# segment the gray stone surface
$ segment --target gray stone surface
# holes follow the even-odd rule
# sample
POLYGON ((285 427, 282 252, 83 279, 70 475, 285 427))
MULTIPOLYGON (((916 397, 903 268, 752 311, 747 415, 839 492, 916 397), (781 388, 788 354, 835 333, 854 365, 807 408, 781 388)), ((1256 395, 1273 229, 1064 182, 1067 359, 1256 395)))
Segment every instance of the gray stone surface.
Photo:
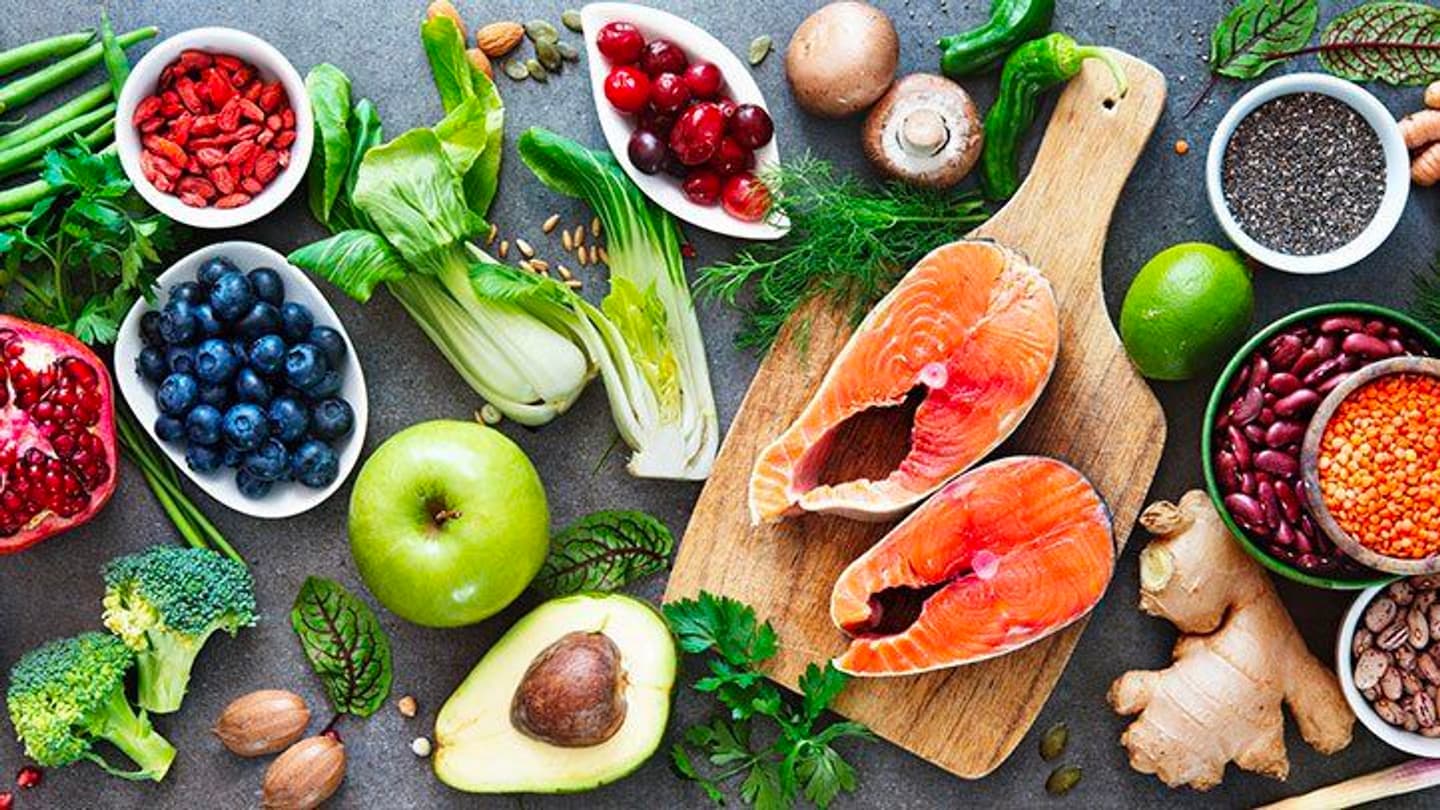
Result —
MULTIPOLYGON (((1083 766, 1086 778, 1066 802, 1075 807, 1254 805, 1404 760, 1360 728, 1350 749, 1329 759, 1315 754, 1290 730, 1292 778, 1285 784, 1231 770, 1223 787, 1208 795, 1172 791, 1129 769, 1117 739, 1126 722, 1112 715, 1103 700, 1109 682, 1127 668, 1163 666, 1175 634, 1168 624, 1136 613, 1136 539, 1124 555, 1109 597, 1099 607, 1070 666, 1027 740, 996 773, 982 781, 964 782, 886 743, 845 746, 862 775, 861 790, 839 804, 850 807, 1044 806, 1047 766, 1035 753, 1039 729, 1068 721, 1072 742, 1065 760, 1083 766)), ((345 541, 347 489, 305 516, 281 522, 256 521, 196 498, 254 565, 264 622, 236 639, 215 639, 201 658, 184 711, 156 723, 181 749, 171 778, 159 786, 122 783, 85 764, 47 773, 43 788, 20 795, 17 808, 255 806, 265 762, 234 758, 207 732, 222 705, 241 693, 268 686, 303 693, 323 725, 324 698, 288 626, 287 611, 304 576, 319 573, 360 588, 345 541)), ((1212 127, 1246 85, 1223 82, 1192 117, 1181 116, 1204 82, 1208 31, 1226 3, 1197 1, 1157 3, 1084 0, 1062 3, 1056 26, 1080 38, 1126 49, 1155 63, 1170 79, 1171 103, 1121 202, 1107 246, 1105 275, 1112 314, 1130 278, 1147 257, 1176 241, 1224 241, 1204 201, 1203 160, 1212 127), (1181 137, 1193 148, 1182 158, 1172 148, 1181 137)), ((368 721, 341 721, 350 756, 349 776, 332 807, 701 807, 703 794, 672 776, 662 755, 619 784, 579 797, 472 798, 446 789, 407 748, 412 737, 430 732, 436 709, 493 640, 528 605, 522 602, 497 619, 463 630, 435 632, 380 613, 395 648, 395 695, 415 694, 422 713, 408 722, 389 707, 368 721)), ((116 0, 109 5, 120 27, 157 23, 166 34, 208 23, 250 29, 280 47, 302 72, 325 60, 350 73, 358 93, 376 100, 389 134, 439 119, 439 108, 415 32, 422 2, 116 0)), ((175 538, 135 469, 126 467, 112 505, 89 526, 18 556, 0 558, 0 667, 49 637, 97 627, 101 586, 95 570, 116 553, 175 538)), ((698 485, 633 480, 624 473, 622 453, 605 454, 614 436, 598 384, 571 413, 541 431, 504 428, 531 454, 547 483, 557 525, 598 508, 643 507, 682 532, 698 485)), ((479 403, 392 300, 382 295, 363 307, 326 288, 357 346, 370 384, 369 448, 405 426, 434 417, 467 418, 479 403)), ((1440 245, 1435 194, 1415 193, 1400 228, 1379 253, 1351 271, 1316 279, 1261 271, 1256 278, 1260 324, 1306 304, 1346 299, 1402 304, 1410 275, 1431 260, 1440 245)), ((507 147, 526 126, 545 125, 594 145, 602 144, 585 74, 573 69, 546 85, 499 80, 507 102, 507 147)), ((788 95, 778 54, 754 71, 775 114, 783 147, 790 155, 805 149, 862 172, 854 122, 825 122, 801 116, 788 95)), ((1198 437, 1208 380, 1158 387, 1169 417, 1170 439, 1153 495, 1170 498, 1201 482, 1198 437)), ((770 33, 780 46, 815 2, 670 2, 741 54, 753 36, 770 33)), ((936 69, 935 37, 979 22, 989 4, 983 0, 889 0, 884 3, 902 32, 904 71, 936 69)), ((493 219, 506 231, 544 244, 538 225, 553 211, 574 222, 583 210, 542 190, 510 151, 493 219)), ((736 315, 707 302, 700 309, 722 421, 730 422, 757 360, 730 347, 736 315)), ((0 17, 0 48, 92 24, 99 10, 96 2, 14 0, 0 17)), ((1348 595, 1281 585, 1314 650, 1327 660, 1348 595)), ((298 196, 255 227, 200 239, 251 238, 285 251, 320 235, 298 196)), ((470 21, 558 16, 567 3, 459 0, 470 21)), ((710 706, 689 690, 692 666, 679 692, 671 734, 706 716, 710 706)), ((4 720, 0 770, 6 783, 23 761, 4 720)), ((702 262, 729 254, 735 244, 691 231, 702 262)), ((1418 105, 1418 90, 1379 91, 1397 115, 1418 105)), ((966 83, 983 105, 993 98, 993 79, 966 83)), ((1424 795, 1389 805, 1422 807, 1424 795)), ((657 598, 660 582, 640 589, 657 598)))

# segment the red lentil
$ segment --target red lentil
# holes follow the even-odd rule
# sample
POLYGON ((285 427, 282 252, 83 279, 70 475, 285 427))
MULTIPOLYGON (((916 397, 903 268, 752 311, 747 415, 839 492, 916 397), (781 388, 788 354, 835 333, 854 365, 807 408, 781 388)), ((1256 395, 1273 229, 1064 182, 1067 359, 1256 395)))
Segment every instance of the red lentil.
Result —
POLYGON ((1440 378, 1416 374, 1398 374, 1382 378, 1356 391, 1338 408, 1323 437, 1319 462, 1319 478, 1325 503, 1338 524, 1357 541, 1382 555, 1417 560, 1440 552, 1440 378))

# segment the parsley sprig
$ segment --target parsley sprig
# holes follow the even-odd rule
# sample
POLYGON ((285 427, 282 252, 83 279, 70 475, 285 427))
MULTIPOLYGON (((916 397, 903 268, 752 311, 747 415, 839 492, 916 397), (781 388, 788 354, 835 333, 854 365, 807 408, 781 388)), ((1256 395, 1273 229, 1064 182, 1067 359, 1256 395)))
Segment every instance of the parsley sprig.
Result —
POLYGON ((846 737, 873 738, 862 724, 843 720, 817 727, 822 714, 840 694, 850 678, 828 662, 822 667, 811 663, 799 680, 800 706, 791 706, 758 668, 778 651, 778 637, 770 622, 759 623, 752 608, 736 600, 703 592, 695 599, 666 604, 663 611, 684 652, 691 654, 713 654, 706 661, 709 673, 694 684, 696 691, 711 694, 729 713, 704 724, 691 727, 671 749, 672 763, 682 776, 697 783, 716 804, 725 802, 724 783, 744 775, 739 790, 741 800, 761 810, 792 807, 802 798, 824 809, 842 792, 853 792, 857 785, 857 772, 832 745, 846 737), (768 744, 755 738, 760 717, 773 722, 775 729, 765 731, 768 744), (699 766, 702 760, 710 765, 704 773, 699 766))

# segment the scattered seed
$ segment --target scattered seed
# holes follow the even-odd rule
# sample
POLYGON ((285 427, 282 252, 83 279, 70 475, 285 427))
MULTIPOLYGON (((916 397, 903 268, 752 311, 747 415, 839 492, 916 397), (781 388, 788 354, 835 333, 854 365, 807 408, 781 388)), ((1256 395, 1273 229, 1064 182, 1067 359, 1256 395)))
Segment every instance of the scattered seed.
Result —
POLYGON ((683 257, 687 259, 694 259, 697 255, 697 251, 691 243, 686 242, 681 244, 681 252, 683 257))
POLYGON ((497 425, 502 421, 503 416, 497 407, 489 403, 485 403, 479 411, 480 421, 487 425, 497 425))
POLYGON ((550 23, 544 20, 536 19, 525 23, 526 35, 535 43, 548 42, 552 44, 558 40, 558 30, 550 23))
POLYGON ((608 252, 606 250, 603 246, 592 248, 592 253, 598 252, 598 261, 608 266, 609 262, 608 252))
POLYGON ((602 224, 599 216, 594 216, 591 221, 590 228, 592 235, 597 237, 601 235, 602 229, 602 224))
POLYGON ((429 756, 432 751, 432 742, 427 738, 422 736, 414 739, 410 746, 413 753, 418 757, 424 758, 429 756))
POLYGON ((543 273, 548 272, 550 265, 548 261, 537 258, 529 260, 531 266, 539 272, 543 273))
POLYGON ((1184 155, 1188 153, 1190 147, 1187 140, 1182 139, 1175 141, 1174 150, 1177 155, 1184 155))
POLYGON ((562 57, 554 41, 540 40, 535 43, 535 49, 538 59, 547 70, 558 73, 562 65, 562 57))
POLYGON ((499 258, 503 260, 508 256, 510 244, 508 240, 502 240, 498 252, 499 258))
POLYGON ((584 246, 580 246, 577 250, 577 254, 582 265, 583 266, 588 266, 593 263, 593 252, 589 250, 584 246))
POLYGON ((581 281, 578 279, 572 279, 574 278, 564 281, 564 285, 572 289, 579 289, 583 286, 581 281))
POLYGON ((582 21, 580 12, 573 9, 568 9, 562 12, 561 17, 562 24, 570 30, 577 33, 582 31, 582 21))
POLYGON ((771 36, 767 35, 761 35, 752 40, 749 46, 748 53, 749 63, 753 66, 757 66, 762 63, 772 50, 773 46, 773 40, 771 36))
POLYGON ((1040 753, 1043 759, 1047 761, 1053 760, 1063 754, 1068 742, 1068 726, 1064 723, 1058 723, 1051 727, 1043 736, 1040 743, 1040 753))
POLYGON ((553 214, 548 218, 546 219, 542 225, 542 231, 547 234, 551 233, 555 228, 559 222, 560 216, 559 214, 553 214))
POLYGON ((576 47, 567 42, 561 41, 554 44, 564 60, 572 63, 579 62, 580 54, 576 47))
POLYGON ((570 231, 567 229, 562 231, 562 243, 566 252, 570 252, 574 247, 574 243, 570 231))
POLYGON ((529 77, 530 73, 525 63, 521 61, 513 59, 506 59, 502 65, 502 69, 507 76, 516 81, 522 81, 529 77))
POLYGON ((583 224, 577 226, 575 230, 574 241, 575 246, 578 247, 585 243, 585 229, 583 224))
POLYGON ((524 238, 517 238, 515 241, 516 248, 527 258, 532 258, 535 254, 534 248, 524 238))
POLYGON ((494 242, 498 235, 498 225, 492 223, 484 243, 486 247, 490 247, 494 242))
POLYGON ((1047 792, 1054 796, 1063 796, 1071 790, 1081 781, 1082 771, 1080 767, 1072 765, 1065 765, 1055 769, 1046 780, 1045 787, 1047 792))
POLYGON ((523 259, 517 262, 517 267, 527 272, 534 273, 535 269, 529 260, 523 259))
POLYGON ((574 277, 572 273, 565 265, 561 264, 557 266, 557 270, 562 279, 569 281, 574 277))
POLYGON ((547 72, 541 63, 536 58, 530 58, 524 61, 525 67, 530 78, 545 84, 548 80, 547 72))
POLYGON ((418 705, 416 699, 410 695, 406 695, 399 698, 396 705, 399 712, 403 717, 412 718, 416 716, 418 709, 418 705))

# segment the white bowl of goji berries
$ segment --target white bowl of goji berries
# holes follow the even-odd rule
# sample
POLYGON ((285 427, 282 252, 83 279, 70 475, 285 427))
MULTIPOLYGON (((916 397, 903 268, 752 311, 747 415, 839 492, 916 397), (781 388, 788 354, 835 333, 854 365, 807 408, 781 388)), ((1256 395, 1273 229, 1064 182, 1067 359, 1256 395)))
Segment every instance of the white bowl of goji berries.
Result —
POLYGON ((137 190, 148 203, 169 218, 198 228, 228 228, 248 224, 275 209, 295 190, 304 177, 313 146, 314 130, 310 103, 300 74, 278 49, 252 34, 224 27, 204 27, 177 34, 153 47, 134 67, 121 92, 116 116, 116 139, 121 164, 137 190))

